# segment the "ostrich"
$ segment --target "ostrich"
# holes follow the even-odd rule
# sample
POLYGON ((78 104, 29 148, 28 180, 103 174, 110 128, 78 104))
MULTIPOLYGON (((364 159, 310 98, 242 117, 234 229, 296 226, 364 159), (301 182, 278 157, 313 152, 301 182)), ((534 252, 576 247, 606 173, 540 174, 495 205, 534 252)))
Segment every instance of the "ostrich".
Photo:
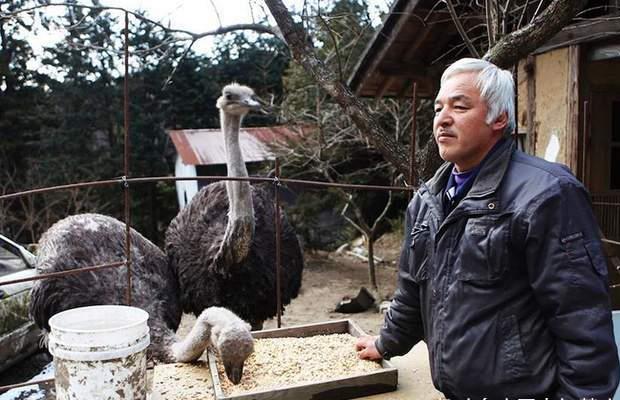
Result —
MULTIPOLYGON (((215 305, 223 306, 230 309, 252 325, 252 329, 261 329, 264 321, 277 314, 276 287, 274 206, 272 187, 267 185, 251 185, 246 181, 225 181, 211 184, 201 189, 192 200, 171 222, 166 233, 166 251, 170 264, 178 278, 183 310, 197 315, 205 308, 215 305)), ((236 84, 231 84, 224 87, 221 95, 216 104, 220 111, 221 128, 224 135, 228 177, 248 177, 239 142, 239 132, 242 119, 249 111, 260 109, 260 104, 255 97, 253 90, 248 87, 236 84)), ((299 293, 303 266, 302 250, 293 228, 282 212, 281 252, 282 266, 281 284, 282 306, 287 304, 299 293)))
MULTIPOLYGON (((186 362, 196 360, 207 347, 211 339, 220 353, 229 379, 235 384, 239 382, 244 362, 254 348, 249 326, 228 310, 218 309, 206 309, 198 318, 191 332, 181 341, 175 334, 182 316, 176 276, 168 265, 165 253, 135 230, 131 229, 132 291, 132 305, 148 311, 151 343, 147 351, 149 359, 158 362, 186 362)), ((35 265, 39 273, 60 272, 125 259, 125 224, 111 217, 97 214, 80 214, 68 217, 56 223, 41 237, 35 265)), ((124 304, 126 300, 127 267, 120 267, 69 275, 63 277, 35 281, 31 291, 30 312, 38 326, 49 333, 48 319, 58 312, 77 307, 101 304, 124 304)))
POLYGON ((253 339, 250 332, 250 325, 226 308, 218 307, 209 307, 198 316, 196 323, 185 339, 172 345, 172 351, 176 360, 180 362, 190 362, 198 359, 205 349, 207 344, 211 342, 223 361, 227 377, 235 384, 239 383, 241 379, 245 360, 253 351, 253 339))

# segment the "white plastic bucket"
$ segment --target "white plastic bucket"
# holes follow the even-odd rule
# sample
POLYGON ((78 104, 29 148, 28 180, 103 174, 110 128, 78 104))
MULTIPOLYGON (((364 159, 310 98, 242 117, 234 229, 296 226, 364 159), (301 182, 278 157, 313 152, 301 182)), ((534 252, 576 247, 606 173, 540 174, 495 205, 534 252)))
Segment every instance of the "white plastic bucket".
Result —
POLYGON ((56 396, 57 400, 129 400, 146 399, 146 349, 150 343, 147 312, 139 308, 117 305, 103 305, 71 309, 57 314, 50 318, 49 351, 54 357, 56 396))

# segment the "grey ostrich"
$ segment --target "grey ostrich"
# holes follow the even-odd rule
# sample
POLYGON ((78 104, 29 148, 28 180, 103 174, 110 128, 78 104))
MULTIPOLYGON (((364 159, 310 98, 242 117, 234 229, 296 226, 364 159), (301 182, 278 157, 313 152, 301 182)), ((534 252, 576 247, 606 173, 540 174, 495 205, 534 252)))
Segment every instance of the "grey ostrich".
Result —
MULTIPOLYGON (((229 379, 235 384, 239 382, 244 361, 254 349, 249 325, 227 310, 214 308, 203 310, 191 331, 183 340, 174 335, 181 318, 182 312, 179 300, 179 289, 175 274, 168 264, 165 254, 156 246, 135 230, 131 229, 132 291, 132 305, 148 311, 151 343, 148 349, 149 358, 157 362, 186 362, 196 360, 212 341, 220 353, 229 379)), ((80 214, 65 218, 52 226, 40 239, 35 265, 39 273, 58 272, 123 260, 125 256, 125 224, 111 217, 98 214, 80 214)), ((69 275, 62 277, 35 281, 31 293, 30 312, 39 327, 49 332, 48 318, 59 312, 77 307, 101 304, 126 304, 127 267, 114 268, 69 275)))
MULTIPOLYGON (((183 310, 198 315, 203 309, 215 305, 228 308, 250 323, 254 329, 261 329, 264 321, 277 315, 276 287, 274 203, 273 198, 273 188, 270 184, 252 185, 246 181, 226 181, 211 184, 201 189, 192 200, 171 222, 166 233, 166 251, 170 263, 178 278, 183 310)), ((228 177, 248 177, 239 142, 239 133, 242 119, 249 111, 260 109, 260 104, 251 88, 237 84, 231 84, 224 87, 222 93, 216 104, 220 111, 221 128, 224 135, 228 177)), ((303 264, 302 250, 294 230, 283 213, 281 213, 282 239, 282 255, 281 296, 283 307, 298 295, 301 283, 303 264)))
POLYGON ((243 367, 245 360, 253 350, 253 339, 250 332, 250 325, 226 308, 218 307, 208 307, 198 317, 196 323, 185 339, 172 345, 172 351, 177 362, 189 362, 198 359, 208 344, 212 343, 223 361, 227 377, 235 384, 239 383, 242 377, 243 367))

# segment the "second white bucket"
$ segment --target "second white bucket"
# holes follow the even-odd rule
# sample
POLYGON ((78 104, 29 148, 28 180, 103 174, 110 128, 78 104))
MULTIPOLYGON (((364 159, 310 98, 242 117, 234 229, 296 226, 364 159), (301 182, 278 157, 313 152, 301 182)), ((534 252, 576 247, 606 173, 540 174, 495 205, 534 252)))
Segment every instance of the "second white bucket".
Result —
POLYGON ((54 357, 56 396, 57 400, 146 400, 146 349, 150 343, 147 312, 139 308, 117 305, 102 305, 77 308, 58 313, 48 320, 51 330, 49 337, 49 351, 54 357))

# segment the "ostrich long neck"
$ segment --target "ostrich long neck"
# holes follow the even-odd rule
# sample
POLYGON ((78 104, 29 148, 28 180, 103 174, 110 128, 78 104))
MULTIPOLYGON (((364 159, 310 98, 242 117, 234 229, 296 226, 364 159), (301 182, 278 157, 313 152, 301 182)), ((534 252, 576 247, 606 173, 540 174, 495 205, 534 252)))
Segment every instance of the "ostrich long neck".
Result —
MULTIPOLYGON (((229 202, 229 219, 225 236, 225 242, 230 241, 235 241, 235 243, 222 243, 223 246, 232 246, 238 250, 235 251, 247 252, 251 241, 254 228, 254 213, 249 181, 226 181, 226 185, 229 202), (229 232, 234 228, 237 232, 229 232)), ((237 115, 230 115, 222 111, 220 114, 221 124, 225 140, 228 177, 248 177, 248 173, 243 159, 239 142, 239 133, 242 117, 237 115)), ((238 254, 238 258, 246 254, 238 254)))

